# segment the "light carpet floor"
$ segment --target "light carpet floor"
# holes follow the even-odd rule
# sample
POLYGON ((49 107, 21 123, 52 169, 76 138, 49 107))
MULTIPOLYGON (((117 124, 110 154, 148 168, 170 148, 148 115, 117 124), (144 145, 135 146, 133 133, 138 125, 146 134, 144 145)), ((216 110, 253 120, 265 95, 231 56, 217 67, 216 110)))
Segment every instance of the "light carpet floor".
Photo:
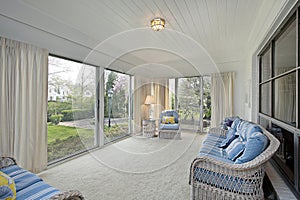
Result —
POLYGON ((87 200, 98 200, 102 199, 107 200, 139 200, 143 199, 160 200, 182 200, 189 199, 189 183, 188 185, 190 163, 194 159, 198 152, 205 134, 198 134, 182 131, 182 140, 173 140, 153 138, 131 137, 121 141, 105 146, 104 148, 92 151, 87 154, 53 167, 39 174, 47 183, 61 190, 77 189, 81 191, 87 200))

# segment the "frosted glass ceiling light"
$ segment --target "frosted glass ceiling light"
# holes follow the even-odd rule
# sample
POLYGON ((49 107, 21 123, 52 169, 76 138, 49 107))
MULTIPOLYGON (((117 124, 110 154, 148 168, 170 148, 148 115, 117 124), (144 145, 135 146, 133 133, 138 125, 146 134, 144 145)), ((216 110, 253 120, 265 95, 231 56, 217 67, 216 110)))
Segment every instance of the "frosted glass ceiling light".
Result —
POLYGON ((155 19, 151 20, 151 28, 155 31, 159 31, 164 29, 165 25, 165 20, 161 18, 153 18, 155 19))

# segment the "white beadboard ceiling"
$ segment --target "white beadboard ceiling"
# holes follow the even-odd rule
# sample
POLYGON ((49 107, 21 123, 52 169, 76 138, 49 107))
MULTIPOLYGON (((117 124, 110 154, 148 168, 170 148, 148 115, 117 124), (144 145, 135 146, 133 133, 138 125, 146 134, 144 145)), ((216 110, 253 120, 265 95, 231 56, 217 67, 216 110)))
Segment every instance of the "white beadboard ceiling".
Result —
POLYGON ((78 60, 135 75, 141 75, 153 77, 178 77, 212 73, 218 71, 223 63, 234 63, 242 60, 252 52, 262 40, 271 24, 267 24, 266 21, 273 21, 288 0, 87 0, 1 0, 0 7, 0 35, 10 38, 30 43, 48 49, 50 53, 78 60), (166 30, 155 32, 149 28, 150 22, 154 17, 163 17, 166 21, 166 30))

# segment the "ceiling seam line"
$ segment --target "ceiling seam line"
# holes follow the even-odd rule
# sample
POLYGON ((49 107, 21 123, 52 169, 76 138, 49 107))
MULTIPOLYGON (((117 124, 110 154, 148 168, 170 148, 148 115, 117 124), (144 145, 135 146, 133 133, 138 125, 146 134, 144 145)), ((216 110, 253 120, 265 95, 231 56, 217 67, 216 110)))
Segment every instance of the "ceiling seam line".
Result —
MULTIPOLYGON (((201 15, 200 14, 200 10, 199 6, 197 2, 199 0, 194 0, 195 3, 197 7, 198 13, 199 18, 202 26, 203 27, 203 31, 206 38, 208 38, 208 36, 205 30, 201 15)), ((203 43, 202 45, 204 45, 203 43)))
MULTIPOLYGON (((183 20, 186 25, 186 27, 190 30, 188 30, 190 33, 190 35, 186 33, 183 34, 186 35, 196 41, 193 35, 191 30, 187 24, 187 22, 184 17, 180 9, 179 8, 177 3, 176 0, 174 0, 175 5, 177 8, 183 20)), ((189 11, 188 7, 187 8, 189 11)))
POLYGON ((114 13, 126 22, 128 25, 132 26, 129 22, 128 20, 127 20, 117 12, 109 6, 108 5, 104 3, 105 6, 107 7, 114 13))
POLYGON ((141 7, 134 1, 131 2, 143 13, 144 12, 142 8, 141 10, 141 7))
MULTIPOLYGON (((160 13, 161 13, 165 20, 167 20, 169 22, 166 17, 161 10, 155 1, 154 2, 155 6, 157 7, 160 13)), ((174 35, 169 34, 168 37, 175 41, 177 41, 175 37, 172 36, 174 35)), ((180 44, 177 42, 175 42, 176 45, 179 50, 180 48, 180 44)), ((170 22, 171 28, 172 27, 172 30, 176 31, 176 30, 170 22)))
POLYGON ((138 15, 136 13, 136 11, 135 13, 133 9, 132 11, 132 8, 125 3, 124 0, 121 0, 121 1, 123 4, 124 5, 132 12, 130 13, 134 13, 137 17, 138 15))
POLYGON ((187 28, 191 35, 189 36, 192 37, 193 37, 192 33, 188 25, 187 26, 187 22, 184 17, 180 9, 179 8, 177 3, 176 0, 174 0, 175 5, 177 8, 183 20, 186 25, 187 28))
POLYGON ((186 2, 186 0, 184 0, 186 6, 189 12, 189 14, 192 20, 192 22, 197 32, 199 40, 200 40, 199 43, 200 41, 202 46, 203 42, 200 36, 200 34, 195 22, 191 14, 191 11, 188 6, 186 2))
MULTIPOLYGON (((219 6, 218 0, 216 0, 216 19, 218 26, 217 24, 218 30, 218 32, 221 33, 220 29, 219 16, 218 8, 219 6)), ((223 41, 221 39, 221 34, 218 34, 219 41, 223 41)))
MULTIPOLYGON (((167 8, 172 16, 174 20, 175 20, 179 27, 181 31, 181 33, 185 35, 185 33, 182 28, 180 24, 174 14, 169 7, 165 1, 166 0, 163 0, 164 3, 167 8)), ((180 46, 185 46, 183 45, 182 44, 178 42, 179 41, 175 39, 176 43, 180 46)))
POLYGON ((174 19, 180 28, 181 32, 184 33, 183 29, 182 28, 178 22, 172 11, 170 9, 165 1, 166 0, 163 0, 163 1, 171 14, 174 19))

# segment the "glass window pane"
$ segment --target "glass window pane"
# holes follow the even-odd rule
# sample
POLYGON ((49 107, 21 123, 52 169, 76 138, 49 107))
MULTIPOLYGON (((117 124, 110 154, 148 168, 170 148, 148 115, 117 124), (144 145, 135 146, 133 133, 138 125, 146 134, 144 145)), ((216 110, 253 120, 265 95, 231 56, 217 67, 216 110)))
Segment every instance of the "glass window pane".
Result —
POLYGON ((200 78, 198 77, 193 77, 191 78, 182 78, 178 79, 178 108, 181 120, 181 128, 183 129, 187 129, 198 130, 200 127, 200 90, 200 78))
POLYGON ((175 110, 175 79, 169 79, 169 88, 168 86, 169 94, 169 108, 173 110, 175 110))
POLYGON ((208 131, 210 127, 211 121, 211 77, 209 76, 203 76, 203 101, 202 99, 203 105, 203 125, 204 131, 208 131))
POLYGON ((293 126, 296 126, 295 119, 296 121, 296 72, 294 72, 279 78, 275 80, 274 89, 275 89, 274 98, 274 117, 287 123, 293 126))
POLYGON ((90 148, 94 146, 94 138, 95 88, 95 67, 90 66, 64 59, 49 56, 48 90, 48 162, 50 162, 73 154, 80 151, 90 148))
POLYGON ((268 82, 263 84, 260 86, 260 95, 261 93, 260 102, 260 112, 268 115, 271 115, 270 104, 270 98, 271 84, 272 83, 268 82))
POLYGON ((283 172, 290 181, 294 182, 294 134, 283 128, 274 124, 272 124, 272 126, 269 130, 269 132, 275 136, 279 141, 280 145, 278 149, 274 155, 273 158, 278 165, 279 165, 283 172))
POLYGON ((129 133, 129 126, 128 109, 129 83, 130 79, 129 75, 127 75, 115 72, 109 70, 105 70, 105 84, 104 107, 104 113, 105 121, 104 128, 105 140, 105 144, 119 138, 123 137, 129 133))
POLYGON ((280 37, 275 41, 274 72, 275 76, 276 76, 292 69, 296 67, 296 21, 294 20, 288 27, 280 37))
POLYGON ((270 57, 270 47, 261 57, 261 66, 260 70, 262 71, 260 71, 261 77, 261 82, 263 82, 271 78, 271 74, 270 57))

